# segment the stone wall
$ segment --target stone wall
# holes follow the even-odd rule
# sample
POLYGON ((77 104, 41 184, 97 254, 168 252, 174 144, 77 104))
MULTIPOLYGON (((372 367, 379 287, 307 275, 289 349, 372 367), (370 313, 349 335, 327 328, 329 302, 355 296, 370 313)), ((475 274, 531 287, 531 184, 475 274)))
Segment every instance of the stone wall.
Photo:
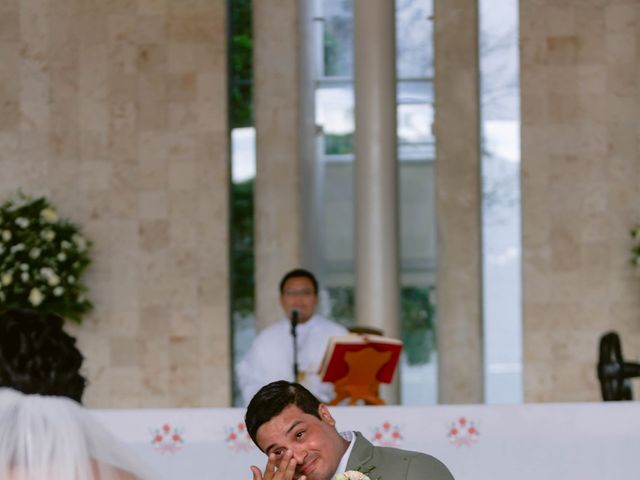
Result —
POLYGON ((86 370, 90 383, 84 402, 93 407, 165 407, 226 406, 230 400, 228 284, 228 183, 225 2, 198 0, 99 0, 4 0, 0 5, 0 195, 3 200, 20 188, 30 194, 46 194, 64 216, 83 226, 85 234, 94 241, 93 262, 87 278, 96 309, 81 327, 70 327, 86 357, 86 370))
POLYGON ((629 263, 631 242, 629 230, 640 221, 639 182, 640 55, 640 4, 636 1, 535 0, 521 2, 522 183, 524 358, 525 400, 530 402, 551 401, 588 401, 601 399, 595 371, 599 336, 609 329, 616 329, 622 336, 623 352, 635 362, 640 354, 640 278, 629 263))

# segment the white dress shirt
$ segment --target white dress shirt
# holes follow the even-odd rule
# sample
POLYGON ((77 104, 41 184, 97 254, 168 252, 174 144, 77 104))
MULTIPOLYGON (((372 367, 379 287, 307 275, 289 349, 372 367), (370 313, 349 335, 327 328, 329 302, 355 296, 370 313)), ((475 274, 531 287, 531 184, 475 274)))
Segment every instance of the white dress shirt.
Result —
MULTIPOLYGON (((273 381, 280 380, 294 381, 293 368, 293 339, 290 320, 285 318, 280 321, 264 329, 258 334, 249 350, 237 366, 237 377, 245 406, 261 387, 273 381)), ((298 366, 304 377, 300 382, 323 402, 327 402, 334 397, 333 383, 323 383, 317 373, 319 369, 328 340, 332 336, 340 336, 349 333, 345 327, 316 314, 306 322, 298 324, 296 329, 297 343, 298 366)))

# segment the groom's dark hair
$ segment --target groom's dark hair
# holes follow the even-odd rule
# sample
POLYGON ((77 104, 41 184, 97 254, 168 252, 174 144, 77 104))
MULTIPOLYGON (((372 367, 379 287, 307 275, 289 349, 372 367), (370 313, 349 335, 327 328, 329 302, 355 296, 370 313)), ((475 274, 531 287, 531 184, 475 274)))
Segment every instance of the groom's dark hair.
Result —
POLYGON ((317 417, 321 419, 319 412, 320 401, 308 390, 300 384, 281 380, 270 383, 264 386, 257 392, 248 405, 245 417, 245 425, 250 436, 256 445, 260 448, 257 442, 256 437, 257 432, 260 427, 281 413, 284 409, 290 405, 295 405, 303 412, 317 417))

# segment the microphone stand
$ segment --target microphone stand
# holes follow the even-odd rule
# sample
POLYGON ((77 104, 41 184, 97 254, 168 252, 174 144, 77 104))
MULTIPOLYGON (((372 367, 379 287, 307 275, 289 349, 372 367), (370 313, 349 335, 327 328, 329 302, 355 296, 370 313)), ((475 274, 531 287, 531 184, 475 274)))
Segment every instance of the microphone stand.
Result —
POLYGON ((299 314, 297 310, 293 310, 291 313, 291 332, 293 339, 293 364, 294 382, 298 382, 298 377, 299 373, 298 368, 298 363, 297 340, 297 333, 296 329, 298 322, 298 318, 299 314))

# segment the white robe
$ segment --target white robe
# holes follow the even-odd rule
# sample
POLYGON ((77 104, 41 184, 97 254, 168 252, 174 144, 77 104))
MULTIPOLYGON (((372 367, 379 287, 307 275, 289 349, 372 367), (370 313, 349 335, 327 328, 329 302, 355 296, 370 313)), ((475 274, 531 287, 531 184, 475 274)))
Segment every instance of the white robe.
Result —
MULTIPOLYGON (((236 372, 245 406, 262 386, 277 380, 294 381, 293 368, 293 341, 290 321, 285 318, 261 331, 257 336, 248 352, 239 363, 236 372)), ((349 331, 343 326, 318 315, 314 315, 308 321, 297 326, 298 365, 300 372, 304 372, 304 378, 300 382, 322 401, 326 402, 332 399, 334 395, 333 383, 322 383, 318 373, 328 339, 332 336, 346 335, 349 331)))

